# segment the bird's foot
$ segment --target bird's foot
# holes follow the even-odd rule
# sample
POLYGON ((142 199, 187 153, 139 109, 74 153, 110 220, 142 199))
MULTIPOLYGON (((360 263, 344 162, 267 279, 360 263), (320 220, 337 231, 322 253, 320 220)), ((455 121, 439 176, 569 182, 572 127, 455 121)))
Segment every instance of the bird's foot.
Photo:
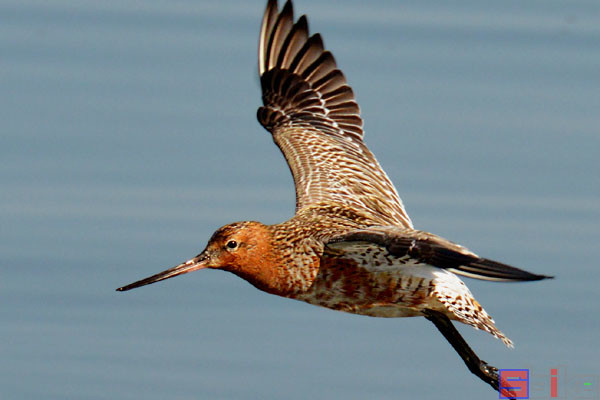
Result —
MULTIPOLYGON (((481 379, 487 382, 496 390, 500 391, 504 399, 515 400, 516 394, 506 389, 500 389, 500 380, 498 370, 498 368, 490 365, 486 362, 481 359, 479 363, 479 368, 480 374, 477 374, 481 379)), ((501 385, 504 387, 505 385, 501 385)))

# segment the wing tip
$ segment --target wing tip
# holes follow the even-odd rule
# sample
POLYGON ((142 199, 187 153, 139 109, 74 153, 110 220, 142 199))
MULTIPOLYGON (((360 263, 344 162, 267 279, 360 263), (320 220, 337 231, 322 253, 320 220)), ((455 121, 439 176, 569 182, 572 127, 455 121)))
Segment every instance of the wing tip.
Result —
POLYGON ((302 124, 306 124, 315 129, 356 140, 361 141, 363 136, 363 123, 355 96, 343 73, 338 67, 332 52, 325 49, 322 36, 318 33, 310 34, 308 26, 308 18, 303 14, 295 23, 293 5, 290 0, 280 10, 277 0, 269 0, 264 14, 259 37, 258 68, 263 96, 263 106, 273 109, 271 113, 259 109, 259 122, 272 133, 278 123, 295 118, 302 124), (302 81, 309 86, 301 91, 297 90, 302 81), (355 119, 349 120, 345 115, 352 115, 355 119), (306 115, 298 117, 304 111, 306 115))
POLYGON ((550 276, 541 274, 537 274, 505 264, 484 258, 479 259, 467 265, 461 265, 448 269, 457 274, 471 278, 484 280, 508 282, 519 282, 538 281, 548 279, 554 279, 554 276, 550 276))
POLYGON ((266 67, 265 63, 266 59, 266 49, 271 32, 276 19, 279 12, 278 7, 278 0, 268 0, 264 12, 259 35, 259 49, 258 53, 259 71, 259 75, 262 75, 265 71, 266 67))

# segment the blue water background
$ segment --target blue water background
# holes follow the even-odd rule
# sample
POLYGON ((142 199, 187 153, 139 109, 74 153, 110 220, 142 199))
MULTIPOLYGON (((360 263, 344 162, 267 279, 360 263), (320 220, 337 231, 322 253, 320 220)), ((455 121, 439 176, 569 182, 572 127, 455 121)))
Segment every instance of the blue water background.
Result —
MULTIPOLYGON (((471 374, 438 332, 423 318, 385 320, 343 314, 264 294, 233 275, 217 271, 203 271, 126 293, 116 293, 114 288, 172 266, 200 252, 216 227, 237 220, 284 221, 294 213, 293 180, 280 153, 254 117, 260 101, 256 62, 258 25, 265 5, 263 0, 193 1, 2 1, 0 8, 0 399, 27 399, 496 399, 497 394, 471 374)), ((466 280, 471 290, 517 347, 511 351, 489 335, 461 325, 460 330, 482 358, 501 368, 531 368, 533 395, 547 399, 549 368, 559 367, 560 377, 592 376, 591 398, 599 399, 599 351, 600 133, 600 3, 596 1, 336 1, 296 0, 297 13, 308 13, 311 29, 322 33, 355 91, 365 120, 366 141, 395 183, 417 228, 428 230, 469 246, 479 254, 557 278, 551 281, 522 284, 501 284, 466 280)), ((584 386, 559 381, 569 400, 584 386)))

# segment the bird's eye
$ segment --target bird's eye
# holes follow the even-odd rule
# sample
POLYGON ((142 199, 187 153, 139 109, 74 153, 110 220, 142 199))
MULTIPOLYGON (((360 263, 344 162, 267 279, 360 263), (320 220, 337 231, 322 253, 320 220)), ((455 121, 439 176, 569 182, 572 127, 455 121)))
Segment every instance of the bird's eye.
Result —
POLYGON ((227 242, 226 246, 230 249, 235 249, 238 245, 238 244, 235 240, 231 240, 227 242))

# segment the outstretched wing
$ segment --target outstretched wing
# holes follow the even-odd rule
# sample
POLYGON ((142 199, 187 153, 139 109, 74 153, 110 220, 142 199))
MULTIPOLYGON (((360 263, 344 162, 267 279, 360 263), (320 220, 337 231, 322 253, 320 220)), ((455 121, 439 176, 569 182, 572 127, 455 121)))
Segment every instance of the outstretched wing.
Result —
POLYGON ((385 247, 390 256, 402 258, 448 270, 459 275, 477 279, 493 281, 532 281, 550 278, 553 277, 536 274, 479 256, 462 246, 430 233, 420 231, 390 227, 372 227, 367 229, 358 230, 332 238, 330 243, 342 243, 367 242, 377 246, 385 247))
POLYGON ((337 67, 333 55, 324 49, 320 34, 309 36, 307 19, 304 15, 294 23, 292 2, 288 1, 279 13, 276 0, 269 0, 262 22, 259 44, 259 71, 263 95, 264 106, 259 108, 257 115, 259 121, 272 135, 285 157, 292 173, 296 188, 296 211, 321 203, 332 203, 347 206, 370 216, 375 223, 411 227, 413 226, 393 185, 363 141, 362 119, 352 90, 347 84, 343 74, 337 67))

